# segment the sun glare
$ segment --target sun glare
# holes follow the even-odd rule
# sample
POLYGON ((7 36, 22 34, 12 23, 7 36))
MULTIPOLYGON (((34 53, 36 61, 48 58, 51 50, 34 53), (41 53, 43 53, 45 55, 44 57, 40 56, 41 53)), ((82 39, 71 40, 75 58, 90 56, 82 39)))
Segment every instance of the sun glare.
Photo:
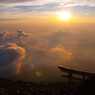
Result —
POLYGON ((59 16, 61 20, 68 20, 71 16, 69 12, 64 12, 66 11, 62 12, 59 12, 58 15, 59 16))

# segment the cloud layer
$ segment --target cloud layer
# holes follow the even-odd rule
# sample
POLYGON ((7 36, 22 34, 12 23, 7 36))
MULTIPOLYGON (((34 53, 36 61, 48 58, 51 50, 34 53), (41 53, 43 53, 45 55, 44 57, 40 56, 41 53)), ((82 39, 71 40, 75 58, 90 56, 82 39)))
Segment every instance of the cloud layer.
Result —
MULTIPOLYGON (((63 31, 64 30, 57 31, 58 28, 57 28, 52 25, 50 25, 44 24, 43 26, 39 25, 32 26, 32 25, 26 27, 26 25, 22 25, 18 27, 24 27, 25 35, 26 33, 30 36, 26 37, 22 36, 17 38, 18 34, 16 30, 17 30, 15 26, 13 25, 8 26, 8 31, 6 35, 2 40, 2 43, 0 40, 0 77, 5 76, 11 78, 15 78, 32 81, 59 81, 63 80, 61 77, 61 73, 59 69, 58 70, 58 65, 62 65, 67 67, 84 71, 91 72, 95 72, 95 47, 95 36, 94 38, 95 33, 94 24, 86 24, 84 27, 84 24, 71 25, 71 27, 67 28, 63 31), (37 72, 41 72, 41 75, 38 79, 37 72), (25 52, 26 50, 26 54, 25 52)), ((1 29, 0 32, 2 32, 1 29)))
POLYGON ((18 64, 20 63, 25 56, 25 52, 24 48, 18 46, 14 43, 6 43, 8 44, 1 45, 0 48, 0 74, 1 76, 3 72, 4 76, 7 74, 16 70, 16 71, 21 68, 17 67, 20 66, 18 64))
POLYGON ((4 4, 11 3, 18 3, 19 5, 19 2, 23 3, 24 6, 26 4, 24 3, 30 2, 32 3, 28 5, 33 5, 33 3, 36 5, 43 4, 47 4, 52 3, 52 4, 56 2, 57 3, 61 4, 62 5, 63 3, 64 7, 66 5, 67 6, 72 5, 70 6, 83 5, 94 6, 95 2, 94 0, 89 0, 91 1, 87 0, 81 0, 83 1, 75 0, 63 0, 65 1, 59 0, 0 0, 1 3, 6 3, 4 4))

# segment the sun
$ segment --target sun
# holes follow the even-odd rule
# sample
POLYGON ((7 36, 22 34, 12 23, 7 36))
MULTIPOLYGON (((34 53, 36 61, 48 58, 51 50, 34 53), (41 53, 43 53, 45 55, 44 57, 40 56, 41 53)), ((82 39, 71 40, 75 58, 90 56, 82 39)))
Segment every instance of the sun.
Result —
POLYGON ((62 11, 64 12, 59 12, 58 15, 59 16, 61 20, 65 20, 65 21, 69 20, 69 19, 71 16, 69 12, 68 12, 62 11))

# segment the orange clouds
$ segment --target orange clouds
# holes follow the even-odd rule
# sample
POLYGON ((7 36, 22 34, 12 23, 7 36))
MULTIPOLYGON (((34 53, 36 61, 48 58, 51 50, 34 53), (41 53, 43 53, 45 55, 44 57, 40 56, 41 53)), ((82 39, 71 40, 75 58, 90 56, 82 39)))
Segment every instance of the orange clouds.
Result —
POLYGON ((51 52, 54 54, 60 54, 61 53, 69 58, 70 57, 72 56, 72 53, 65 50, 64 47, 63 47, 60 45, 59 45, 56 47, 51 49, 51 52))
MULTIPOLYGON (((1 45, 0 48, 0 71, 3 71, 4 70, 3 74, 5 72, 10 73, 10 70, 12 72, 16 70, 16 66, 17 68, 17 74, 20 70, 20 68, 21 64, 19 64, 22 60, 23 58, 24 60, 25 54, 25 49, 19 46, 18 46, 14 43, 6 43, 8 44, 1 45)), ((3 72, 0 72, 0 76, 1 74, 3 72)))
POLYGON ((72 52, 70 52, 65 49, 63 49, 65 48, 60 45, 56 46, 55 48, 51 48, 50 53, 51 51, 51 55, 53 59, 56 63, 57 64, 67 64, 67 60, 68 62, 72 56, 72 52))

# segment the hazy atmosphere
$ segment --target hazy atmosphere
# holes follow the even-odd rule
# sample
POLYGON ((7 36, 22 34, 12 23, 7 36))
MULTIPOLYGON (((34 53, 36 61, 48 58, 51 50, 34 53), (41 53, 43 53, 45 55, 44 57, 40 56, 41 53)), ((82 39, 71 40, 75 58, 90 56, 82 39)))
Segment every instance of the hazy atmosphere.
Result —
POLYGON ((83 1, 75 0, 22 0, 0 0, 0 77, 5 78, 16 80, 39 81, 51 81, 49 82, 63 81, 63 78, 61 76, 62 73, 58 68, 59 65, 87 72, 95 73, 95 11, 95 1, 93 0, 81 0, 83 1))

